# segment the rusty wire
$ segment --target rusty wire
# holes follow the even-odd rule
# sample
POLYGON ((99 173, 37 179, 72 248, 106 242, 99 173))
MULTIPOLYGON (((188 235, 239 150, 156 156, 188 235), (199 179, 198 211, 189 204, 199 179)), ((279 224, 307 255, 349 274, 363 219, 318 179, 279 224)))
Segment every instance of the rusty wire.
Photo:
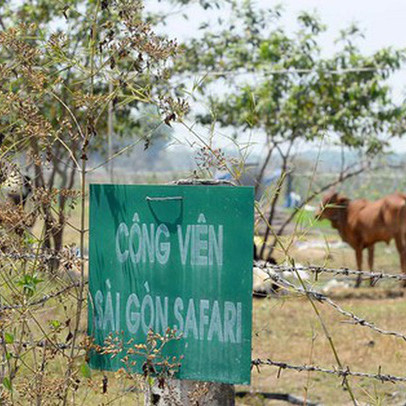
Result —
MULTIPOLYGON (((28 307, 33 306, 37 306, 45 304, 48 301, 55 298, 60 296, 72 289, 75 288, 80 287, 80 283, 76 281, 76 283, 71 284, 60 290, 43 296, 42 298, 32 302, 24 303, 26 304, 8 305, 4 305, 0 306, 0 311, 9 310, 19 309, 28 307)), ((84 283, 86 284, 89 282, 85 281, 84 283)))
MULTIPOLYGON (((35 252, 25 252, 21 253, 17 251, 13 251, 11 252, 0 252, 0 257, 7 258, 14 260, 21 260, 25 261, 34 260, 40 260, 45 262, 53 260, 59 260, 66 259, 66 252, 59 252, 61 253, 53 252, 45 252, 41 253, 35 252)), ((81 260, 80 255, 70 252, 70 254, 76 258, 74 259, 81 260)), ((84 261, 88 261, 88 257, 86 255, 83 259, 84 261)))
POLYGON ((312 265, 307 266, 303 266, 275 265, 265 261, 254 261, 254 266, 260 269, 265 271, 269 270, 276 273, 289 272, 294 273, 297 271, 304 271, 314 273, 317 279, 319 274, 326 273, 335 275, 348 276, 353 275, 358 277, 359 276, 375 280, 375 282, 381 279, 392 279, 401 281, 406 280, 406 275, 400 274, 390 274, 382 272, 369 272, 356 270, 352 270, 347 268, 326 268, 322 266, 312 265))
POLYGON ((266 272, 270 279, 277 283, 281 287, 288 290, 290 289, 301 295, 307 296, 320 302, 326 303, 333 308, 338 312, 343 315, 352 320, 354 324, 369 328, 374 331, 379 333, 379 334, 391 336, 402 339, 406 342, 406 335, 395 331, 385 330, 381 328, 376 326, 371 322, 365 319, 360 317, 349 311, 345 310, 323 293, 313 290, 307 288, 299 287, 290 282, 283 278, 279 275, 273 273, 268 270, 266 272))
POLYGON ((274 361, 270 359, 262 360, 264 359, 255 359, 251 361, 252 366, 258 367, 262 365, 279 367, 278 378, 281 370, 287 369, 294 370, 300 372, 306 371, 307 372, 318 372, 335 375, 343 378, 344 381, 348 376, 374 379, 378 380, 382 382, 389 382, 393 383, 400 382, 406 382, 406 377, 398 376, 387 374, 382 374, 379 366, 378 371, 380 371, 376 374, 361 372, 352 372, 348 366, 346 369, 328 369, 313 365, 292 365, 284 362, 280 362, 274 361))
MULTIPOLYGON (((17 346, 21 346, 24 348, 33 348, 31 347, 46 348, 49 344, 57 350, 63 350, 72 348, 72 345, 68 343, 61 343, 57 342, 55 343, 51 340, 47 339, 40 340, 36 342, 26 341, 15 341, 11 343, 8 343, 0 338, 0 345, 17 346)), ((81 350, 86 351, 88 348, 82 345, 76 345, 73 347, 77 350, 81 350)))

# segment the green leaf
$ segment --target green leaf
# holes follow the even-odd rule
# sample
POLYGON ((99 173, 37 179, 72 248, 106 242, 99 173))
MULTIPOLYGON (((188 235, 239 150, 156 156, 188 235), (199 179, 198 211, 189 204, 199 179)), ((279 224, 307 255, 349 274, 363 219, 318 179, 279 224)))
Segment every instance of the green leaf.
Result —
POLYGON ((91 370, 87 363, 86 362, 81 365, 80 369, 82 376, 89 379, 90 377, 91 379, 91 370))
POLYGON ((33 275, 24 275, 17 283, 17 285, 22 287, 25 295, 29 297, 33 296, 36 292, 37 286, 39 283, 43 282, 43 279, 38 278, 36 273, 33 275))
POLYGON ((13 344, 14 342, 14 335, 10 333, 5 333, 4 337, 6 345, 7 344, 13 344))
POLYGON ((50 323, 51 328, 56 329, 60 327, 61 325, 61 323, 57 320, 50 320, 49 325, 50 323))
POLYGON ((12 391, 12 385, 10 379, 8 377, 4 377, 2 382, 4 387, 8 390, 11 391, 12 391))
POLYGON ((153 386, 155 381, 153 377, 152 376, 148 376, 148 383, 151 388, 153 386))

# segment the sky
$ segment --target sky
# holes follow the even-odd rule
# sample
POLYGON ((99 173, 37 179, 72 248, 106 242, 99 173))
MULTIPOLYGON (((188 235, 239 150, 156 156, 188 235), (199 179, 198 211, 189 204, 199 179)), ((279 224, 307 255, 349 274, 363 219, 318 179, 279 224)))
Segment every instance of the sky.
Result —
MULTIPOLYGON (((334 41, 338 36, 340 31, 353 23, 357 23, 366 37, 359 42, 360 49, 368 54, 373 52, 383 47, 406 48, 406 0, 290 0, 278 1, 256 0, 254 4, 261 8, 268 8, 279 4, 283 6, 284 13, 283 25, 293 30, 297 27, 296 18, 300 11, 316 11, 328 28, 327 32, 323 34, 321 44, 327 55, 334 48, 334 41)), ((210 18, 218 17, 220 13, 217 9, 205 13, 197 4, 191 4, 177 14, 177 6, 168 9, 174 13, 168 23, 162 30, 173 38, 183 40, 198 35, 200 23, 210 18), (182 19, 183 12, 189 16, 188 20, 182 19)), ((393 97, 396 102, 400 102, 406 94, 406 68, 392 77, 389 83, 393 89, 393 97)), ((397 140, 392 141, 392 149, 401 152, 406 152, 406 141, 397 140)), ((157 9, 162 9, 163 3, 156 3, 157 9)))

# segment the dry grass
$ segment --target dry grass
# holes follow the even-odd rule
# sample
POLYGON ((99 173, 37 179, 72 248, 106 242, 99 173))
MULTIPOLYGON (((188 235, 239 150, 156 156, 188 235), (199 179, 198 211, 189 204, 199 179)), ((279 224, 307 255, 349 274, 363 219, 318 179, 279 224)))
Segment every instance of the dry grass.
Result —
MULTIPOLYGON (((253 323, 253 358, 270 359, 299 365, 312 364, 330 369, 337 365, 331 349, 315 313, 307 299, 288 296, 281 296, 254 300, 253 323)), ((383 373, 405 376, 406 344, 403 340, 381 335, 365 327, 356 326, 347 322, 345 318, 325 304, 316 303, 319 309, 337 348, 342 364, 354 371, 377 373, 380 366, 383 373)), ((396 282, 381 281, 377 287, 371 289, 368 282, 364 282, 361 289, 345 288, 337 289, 328 293, 341 307, 345 308, 385 329, 406 333, 406 303, 403 291, 396 282)), ((308 373, 283 370, 278 379, 278 369, 274 367, 262 367, 259 371, 253 370, 251 391, 288 393, 327 405, 341 405, 352 404, 351 399, 340 378, 318 373, 308 373)), ((337 234, 324 226, 299 233, 294 239, 290 236, 282 237, 280 245, 273 254, 279 262, 283 262, 287 255, 303 265, 314 264, 335 268, 344 267, 356 269, 354 252, 350 247, 341 245, 337 234)), ((406 403, 406 384, 383 384, 377 381, 351 378, 350 382, 356 397, 360 404, 377 405, 397 405, 406 403)), ((394 245, 377 244, 375 252, 375 270, 393 273, 400 273, 399 258, 394 245)), ((287 403, 279 401, 263 400, 259 395, 239 400, 238 405, 283 405, 287 403)), ((310 281, 311 286, 318 290, 332 276, 322 275, 318 281, 310 281)), ((340 278, 351 285, 354 281, 349 278, 340 278)), ((367 259, 365 255, 364 263, 367 270, 367 259)))
MULTIPOLYGON (((293 364, 314 364, 330 368, 336 365, 331 349, 318 321, 307 299, 285 297, 254 300, 253 331, 253 358, 267 358, 293 364)), ((337 347, 338 352, 343 364, 355 371, 362 371, 376 373, 381 365, 383 373, 404 375, 404 364, 406 360, 405 343, 401 340, 382 336, 366 328, 344 323, 344 318, 326 305, 317 304, 337 347)), ((310 374, 285 371, 277 378, 277 369, 272 367, 262 367, 259 372, 253 371, 251 389, 255 391, 289 393, 304 397, 307 385, 309 400, 321 402, 326 405, 349 404, 351 400, 343 387, 339 378, 315 373, 310 374)), ((406 303, 402 297, 398 299, 370 300, 340 300, 340 305, 366 318, 374 320, 376 324, 385 328, 400 331, 406 331, 406 303)), ((405 385, 384 384, 362 379, 351 379, 350 381, 358 400, 372 404, 379 404, 379 397, 385 397, 385 404, 392 404, 387 396, 406 389, 405 385)), ((265 404, 279 404, 274 401, 265 404)))

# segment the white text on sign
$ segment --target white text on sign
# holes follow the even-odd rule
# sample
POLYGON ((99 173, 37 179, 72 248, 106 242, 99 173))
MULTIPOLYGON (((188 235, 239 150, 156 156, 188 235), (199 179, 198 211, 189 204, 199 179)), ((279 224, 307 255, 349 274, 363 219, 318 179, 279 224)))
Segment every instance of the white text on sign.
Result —
POLYGON ((143 296, 132 293, 124 299, 119 292, 112 293, 110 281, 106 280, 107 291, 105 295, 99 289, 92 300, 95 308, 95 329, 107 332, 120 332, 124 325, 132 335, 141 332, 147 334, 149 330, 164 334, 169 326, 169 317, 177 322, 172 327, 185 338, 191 338, 202 341, 209 341, 216 340, 222 343, 240 344, 242 340, 242 302, 223 301, 190 298, 186 299, 177 296, 173 301, 167 297, 153 296, 149 294, 149 287, 146 282, 145 287, 147 291, 143 296), (120 319, 122 305, 125 307, 125 321, 120 319))
POLYGON ((223 264, 223 225, 217 226, 206 224, 206 219, 203 213, 200 214, 196 224, 190 224, 183 227, 179 224, 176 229, 177 238, 176 241, 171 243, 169 230, 166 224, 149 224, 141 223, 137 212, 133 217, 133 223, 130 228, 125 222, 120 223, 116 231, 115 240, 116 254, 119 262, 124 263, 130 260, 133 264, 144 263, 152 263, 157 262, 163 266, 167 263, 173 250, 172 245, 177 244, 177 251, 180 257, 182 265, 205 266, 211 266, 216 265, 220 268, 223 264))

